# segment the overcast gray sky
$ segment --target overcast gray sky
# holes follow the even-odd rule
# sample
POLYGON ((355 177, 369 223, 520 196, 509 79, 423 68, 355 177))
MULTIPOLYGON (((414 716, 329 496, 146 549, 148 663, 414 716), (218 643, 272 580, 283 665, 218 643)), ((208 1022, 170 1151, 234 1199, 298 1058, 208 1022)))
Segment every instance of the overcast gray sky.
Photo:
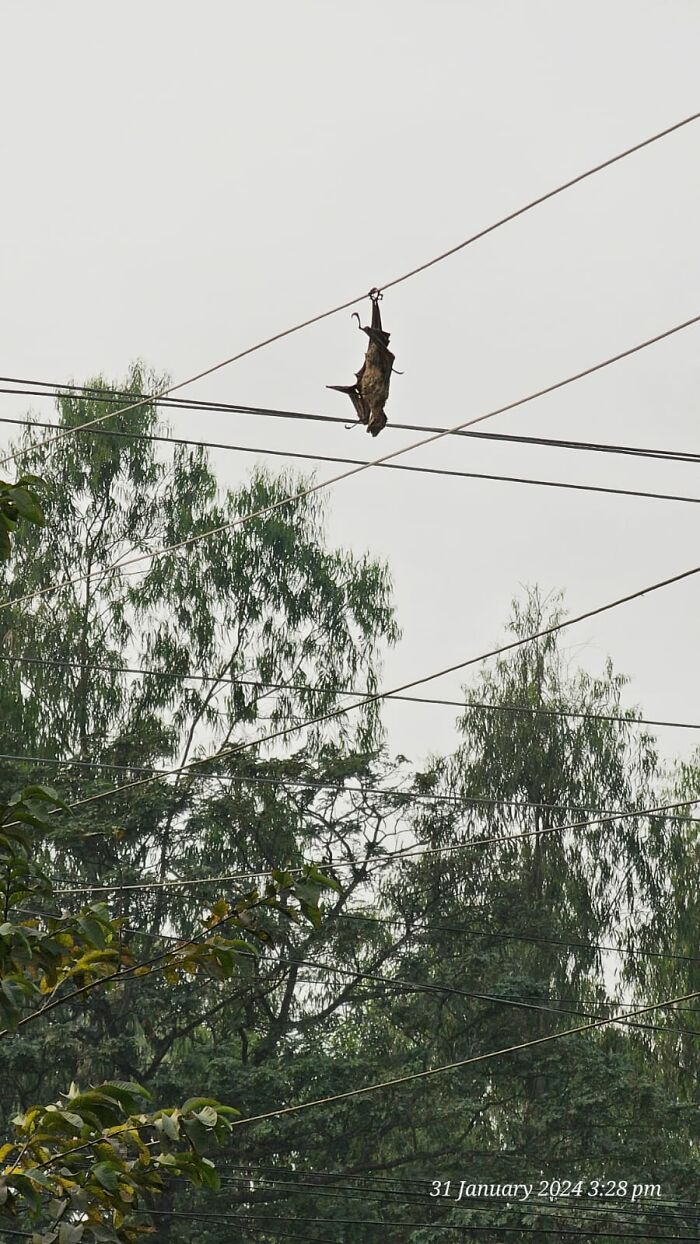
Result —
MULTIPOLYGON (((177 381, 260 339, 399 274, 606 156, 699 109, 700 5, 692 0, 591 0, 585 5, 542 0, 274 0, 256 3, 168 0, 13 4, 3 0, 3 16, 0 348, 3 374, 54 380, 104 374, 117 380, 137 356, 177 381)), ((400 422, 456 423, 576 371, 700 312, 697 239, 700 216, 700 122, 574 189, 386 295, 382 309, 402 375, 394 378, 387 414, 400 422)), ((699 510, 689 505, 373 470, 329 489, 331 537, 390 561, 404 638, 385 663, 385 682, 392 685, 478 653, 500 638, 512 596, 527 582, 564 590, 575 613, 700 562, 699 510)), ((489 429, 700 451, 700 326, 554 396, 492 420, 489 429)), ((608 654, 633 680, 629 695, 651 715, 700 719, 697 612, 700 577, 571 630, 565 640, 575 658, 596 669, 608 654)), ((323 386, 349 382, 362 357, 361 337, 346 311, 186 389, 191 396, 346 415, 345 399, 323 386)), ((453 439, 417 451, 404 461, 700 495, 699 467, 453 439)), ((376 442, 357 429, 184 412, 172 421, 176 433, 253 445, 369 457, 414 438, 388 429, 376 442)), ((453 744, 450 710, 404 706, 388 709, 392 745, 415 758, 453 744)), ((214 459, 222 483, 234 483, 250 470, 251 456, 219 452, 214 459)), ((459 692, 459 676, 433 684, 435 695, 459 692)), ((27 407, 5 396, 1 410, 14 416, 27 407)), ((664 743, 688 748, 694 736, 678 734, 664 743)))

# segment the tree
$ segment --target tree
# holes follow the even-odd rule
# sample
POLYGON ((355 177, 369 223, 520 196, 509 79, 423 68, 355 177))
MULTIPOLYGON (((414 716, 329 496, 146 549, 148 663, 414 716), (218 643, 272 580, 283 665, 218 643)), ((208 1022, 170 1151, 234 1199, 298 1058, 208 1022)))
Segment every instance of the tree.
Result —
MULTIPOLYGON (((138 1082, 112 1081, 82 1091, 74 1082, 57 1103, 31 1105, 11 1120, 16 1138, 1 1145, 0 1218, 41 1223, 33 1238, 37 1244, 110 1244, 135 1240, 142 1230, 142 1197, 164 1191, 164 1176, 183 1176, 195 1185, 217 1190, 221 1185, 213 1164, 202 1150, 228 1133, 238 1110, 209 1097, 190 1097, 182 1107, 148 1111, 149 1094, 138 1082)), ((27 901, 53 901, 53 886, 35 862, 37 840, 57 842, 67 828, 44 812, 70 811, 52 791, 36 785, 0 809, 0 865, 2 869, 3 922, 0 926, 0 1016, 7 1025, 0 1038, 8 1039, 57 1008, 83 998, 94 990, 120 989, 125 979, 162 970, 172 989, 182 975, 203 973, 219 981, 231 979, 255 957, 255 937, 264 942, 271 938, 258 916, 259 909, 285 910, 287 917, 298 918, 296 902, 312 920, 320 920, 317 902, 322 887, 336 884, 309 868, 298 878, 281 874, 272 879, 261 894, 254 890, 231 906, 219 903, 202 934, 140 963, 134 963, 122 940, 121 922, 110 919, 106 906, 93 904, 74 914, 46 917, 31 914, 21 905, 27 901), (239 929, 248 936, 231 938, 232 929, 239 929)))
MULTIPOLYGON (((247 486, 220 499, 203 455, 177 447, 171 465, 157 456, 150 436, 156 413, 145 407, 110 422, 115 439, 79 433, 26 458, 46 480, 47 528, 21 538, 5 587, 11 601, 58 580, 84 578, 70 586, 0 613, 8 659, 2 667, 3 752, 65 760, 57 779, 67 802, 111 792, 115 778, 109 768, 98 776, 82 762, 115 766, 125 782, 153 766, 187 761, 250 741, 253 730, 291 730, 275 756, 267 748, 228 753, 175 779, 74 809, 77 835, 45 844, 41 857, 47 872, 75 884, 138 884, 145 875, 160 879, 272 869, 342 852, 359 858, 337 903, 341 907, 368 876, 363 856, 377 849, 387 828, 376 797, 342 793, 349 778, 372 780, 378 725, 375 709, 303 735, 303 748, 295 751, 297 723, 337 705, 337 687, 360 681, 374 689, 379 645, 396 637, 386 572, 374 562, 324 546, 321 507, 312 499, 294 509, 147 566, 135 581, 111 563, 214 526, 295 490, 293 479, 255 474, 247 486), (155 671, 140 678, 123 671, 124 666, 155 671)), ((122 979, 118 995, 101 989, 43 1018, 36 1036, 23 1038, 21 1060, 3 1050, 6 1116, 57 1094, 70 1080, 143 1082, 159 1101, 209 1095, 213 1049, 236 1044, 236 1056, 220 1079, 222 1092, 247 1114, 289 1088, 280 1045, 297 1018, 299 970, 286 961, 310 948, 304 927, 277 920, 267 928, 277 940, 243 981, 236 978, 223 994, 219 980, 198 977, 179 983, 176 1006, 165 973, 122 979)), ((122 944, 134 958, 167 930, 186 938, 199 923, 203 894, 214 904, 222 886, 126 892, 117 897, 122 944)), ((3 762, 0 787, 8 793, 47 772, 40 763, 3 762)), ((60 401, 61 422, 68 428, 105 411, 98 391, 93 402, 60 401)), ((135 370, 130 386, 143 383, 135 370)))
MULTIPOLYGON (((555 635, 504 658, 464 692, 466 701, 492 707, 467 709, 460 720, 461 741, 452 756, 437 758, 415 777, 414 792, 423 802, 406 805, 415 838, 436 852, 386 871, 384 883, 366 904, 367 927, 395 950, 388 961, 391 985, 363 984, 326 1038, 339 1061, 352 1061, 355 1084, 384 1079, 523 1042, 609 1012, 612 997, 632 982, 645 1001, 693 988, 697 963, 670 969, 668 961, 623 957, 624 972, 600 946, 670 947, 692 956, 697 945, 679 890, 688 885, 688 844, 697 838, 688 818, 629 818, 560 832, 558 827, 594 817, 599 811, 634 810, 665 802, 655 742, 620 702, 625 681, 608 664, 597 678, 571 668, 555 635), (668 856, 675 858, 677 882, 667 868, 668 856), (469 847, 471 839, 487 839, 490 845, 469 847), (649 908, 660 916, 648 924, 649 908)), ((324 1126, 329 1168, 425 1180, 420 1217, 445 1223, 546 1226, 547 1204, 505 1209, 492 1202, 429 1202, 427 1177, 503 1184, 525 1178, 609 1179, 663 1184, 664 1196, 692 1202, 698 1177, 697 1126, 686 1059, 694 1041, 677 1032, 691 1017, 660 1012, 638 1027, 605 1029, 518 1053, 375 1098, 370 1127, 363 1124, 364 1102, 337 1103, 331 1120, 300 1120, 285 1142, 303 1154, 305 1137, 315 1125, 324 1126)), ((554 624, 561 613, 532 592, 524 604, 515 603, 511 629, 519 639, 554 624)), ((431 1243, 443 1235, 429 1230, 409 1234, 399 1225, 406 1209, 396 1197, 380 1207, 387 1239, 431 1243)), ((595 1231, 613 1230, 622 1207, 604 1203, 595 1231)), ((645 1203, 633 1221, 651 1225, 657 1210, 645 1203)), ((692 1211, 680 1205, 675 1220, 692 1230, 692 1211)), ((697 788, 695 775, 685 774, 685 792, 697 788)), ((366 1217, 365 1204, 350 1212, 366 1217)))
MULTIPOLYGON (((62 840, 85 839, 85 833, 71 831, 45 814, 71 810, 51 789, 35 784, 0 808, 0 867, 2 871, 3 922, 0 926, 0 1018, 8 1024, 0 1034, 5 1039, 59 1007, 81 1001, 95 989, 119 988, 127 978, 136 979, 160 970, 172 987, 183 973, 224 981, 235 975, 241 963, 248 970, 255 957, 255 938, 266 944, 273 937, 259 920, 258 909, 281 912, 288 921, 304 915, 315 924, 320 921, 318 898, 322 889, 337 884, 311 867, 291 872, 275 870, 265 886, 238 897, 233 904, 219 900, 202 934, 185 940, 141 963, 134 963, 123 935, 123 920, 111 920, 105 906, 93 904, 75 914, 47 915, 22 908, 23 901, 55 902, 54 886, 36 861, 40 850, 52 862, 62 840), (238 928, 248 936, 231 939, 230 929, 238 928)), ((200 1150, 214 1139, 220 1140, 238 1111, 209 1097, 192 1097, 181 1107, 146 1113, 147 1091, 137 1082, 113 1081, 83 1091, 74 1083, 55 1105, 33 1104, 11 1120, 17 1137, 1 1146, 5 1166, 0 1179, 0 1217, 44 1223, 32 1238, 39 1244, 132 1241, 142 1232, 140 1197, 164 1190, 163 1174, 184 1176, 197 1186, 220 1187, 213 1164, 200 1150)), ((0 553, 7 560, 11 551, 10 536, 22 518, 42 527, 45 518, 33 485, 43 482, 31 476, 0 492, 3 543, 0 553)))

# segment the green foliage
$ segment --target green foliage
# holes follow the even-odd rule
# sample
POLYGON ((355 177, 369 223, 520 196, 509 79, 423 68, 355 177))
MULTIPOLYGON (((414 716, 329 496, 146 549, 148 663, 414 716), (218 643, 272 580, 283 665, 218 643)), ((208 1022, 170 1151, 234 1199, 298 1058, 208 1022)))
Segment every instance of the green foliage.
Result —
MULTIPOLYGON (((0 616, 7 652, 70 665, 6 665, 0 671, 0 749, 66 761, 56 782, 67 802, 110 791, 109 800, 74 810, 70 834, 36 839, 36 865, 57 886, 123 886, 216 875, 228 882, 118 890, 113 918, 121 951, 118 979, 94 982, 78 997, 74 978, 58 989, 61 1005, 0 1045, 6 1127, 40 1101, 59 1100, 65 1084, 141 1083, 155 1101, 186 1101, 138 1130, 161 1156, 177 1158, 188 1115, 200 1142, 220 1102, 233 1103, 244 1117, 536 1038, 578 1022, 569 1012, 606 1013, 615 998, 652 1000, 698 986, 697 826, 688 818, 627 818, 581 830, 560 829, 604 809, 632 811, 664 800, 669 784, 680 799, 697 793, 699 764, 692 759, 667 780, 653 739, 624 707, 625 681, 607 662, 596 675, 580 670, 555 636, 524 646, 486 670, 464 697, 494 707, 464 711, 452 753, 428 759, 419 772, 386 754, 377 710, 295 733, 306 719, 336 707, 342 687, 377 688, 380 651, 397 636, 385 567, 327 544, 320 501, 311 497, 127 574, 112 563, 231 521, 299 490, 298 477, 260 473, 222 493, 204 456, 181 447, 162 455, 136 436, 155 429, 157 411, 147 406, 115 420, 121 439, 75 436, 31 463, 49 478, 47 528, 20 527, 6 593, 13 599, 52 579, 86 578, 34 610, 10 609, 0 616), (119 793, 116 783, 143 776, 142 768, 214 757, 174 780, 119 793), (413 840, 450 851, 377 869, 375 860, 413 840), (679 951, 688 961, 611 956, 596 944, 679 951), (324 885, 324 860, 344 859, 342 895, 324 885), (240 894, 235 877, 269 872, 273 888, 240 894), (250 743, 282 726, 293 732, 270 746, 250 743), (87 760, 126 767, 102 774, 80 766, 87 760), (296 871, 308 858, 318 861, 320 873, 296 871), (174 940, 152 960, 164 929, 174 940), (385 976, 387 981, 352 979, 352 971, 385 976)), ((652 1028, 606 1028, 446 1075, 236 1130, 231 1171, 220 1155, 217 1212, 381 1219, 390 1244, 441 1239, 438 1229, 408 1230, 405 1220, 545 1228, 543 1210, 434 1206, 427 1197, 428 1179, 574 1177, 625 1177, 663 1183, 682 1233, 693 1233, 680 1202, 694 1200, 698 1174, 697 1059, 693 1013, 652 1015, 652 1028), (409 1195, 384 1200, 369 1185, 344 1205, 304 1185, 303 1173, 333 1171, 420 1181, 409 1195)), ((177 1244, 228 1244, 232 1224, 153 1217, 155 1239, 177 1244)), ((515 604, 510 631, 520 638, 556 620, 563 607, 532 592, 515 604)), ((166 1209, 211 1212, 207 1179, 200 1185, 172 1183, 159 1200, 166 1209)), ((0 764, 0 795, 42 780, 40 765, 0 764)), ((61 399, 60 418, 67 427, 107 411, 97 392, 93 401, 61 399)), ((367 1228, 344 1225, 346 1244, 365 1244, 367 1228)), ((654 1208, 637 1206, 639 1230, 654 1230, 654 1208)), ((619 1228, 615 1210, 605 1209, 594 1231, 619 1228)), ((103 1150, 103 1180, 125 1187, 103 1150)), ((20 1020, 38 1008, 21 1001, 20 1020)), ((123 1159, 138 1162, 136 1140, 123 1159)), ((48 914, 35 927, 50 936, 48 914)), ((136 371, 128 385, 147 387, 136 371)), ((48 908, 38 890, 31 905, 48 908)))
POLYGON ((32 475, 24 475, 13 484, 0 479, 0 561, 5 561, 10 558, 12 550, 12 538, 21 520, 43 527, 45 521, 39 494, 42 482, 40 478, 32 475))
POLYGON ((216 1190, 220 1185, 213 1163, 202 1152, 207 1146, 225 1139, 238 1112, 212 1099, 187 1100, 181 1109, 148 1111, 149 1094, 140 1084, 121 1081, 105 1083, 83 1092, 74 1083, 61 1099, 48 1107, 34 1105, 11 1121, 17 1138, 0 1148, 0 1160, 6 1163, 0 1182, 0 1213, 11 1220, 28 1213, 30 1220, 44 1220, 32 1239, 38 1244, 67 1244, 76 1240, 98 1244, 123 1244, 137 1240, 144 1228, 140 1201, 162 1192, 173 1175, 186 1178, 192 1186, 216 1190))
MULTIPOLYGON (((105 832, 74 819, 67 826, 59 814, 71 811, 55 792, 34 782, 0 806, 0 870, 4 920, 0 928, 0 1017, 7 1026, 0 1036, 12 1041, 18 1030, 98 990, 103 997, 157 971, 171 992, 185 980, 201 977, 216 984, 253 973, 258 945, 267 946, 274 938, 259 915, 277 913, 287 922, 320 925, 319 900, 324 889, 338 889, 336 882, 311 866, 293 870, 276 868, 263 888, 216 901, 201 933, 179 939, 152 958, 136 962, 126 939, 124 917, 112 918, 104 904, 93 903, 76 913, 27 912, 25 901, 49 907, 56 901, 50 874, 59 859, 78 855, 105 832)), ((33 1238, 41 1244, 135 1240, 143 1231, 141 1200, 163 1190, 174 1174, 196 1186, 216 1190, 219 1178, 203 1150, 214 1140, 222 1141, 238 1111, 210 1096, 189 1098, 182 1107, 147 1112, 148 1091, 135 1080, 111 1080, 82 1091, 75 1084, 51 1106, 30 1102, 9 1121, 16 1136, 0 1147, 0 1217, 39 1225, 33 1238)), ((18 486, 0 496, 6 542, 21 517, 38 524, 43 521, 34 492, 18 486)), ((66 493, 58 492, 47 535, 65 539, 71 525, 66 493)), ((96 454, 90 480, 114 483, 115 455, 96 454)), ((9 693, 6 720, 15 724, 25 696, 9 693)), ((16 573, 8 580, 11 597, 24 592, 16 573)), ((50 704, 33 701, 31 711, 51 712, 50 704)), ((118 826, 106 835, 119 842, 124 834, 118 826)), ((13 625, 26 616, 15 610, 13 625)))
MULTIPOLYGON (((4 921, 0 928, 0 1015, 7 1026, 0 1036, 7 1038, 20 1027, 43 1018, 48 1011, 96 987, 120 989, 126 976, 141 977, 159 969, 172 988, 184 977, 203 976, 218 982, 229 980, 242 968, 245 973, 255 956, 255 939, 267 945, 271 935, 258 922, 258 910, 284 910, 288 919, 320 924, 319 900, 323 889, 339 887, 311 865, 300 876, 277 869, 261 893, 255 890, 230 903, 222 899, 215 904, 202 935, 180 943, 141 964, 135 964, 121 937, 123 921, 111 919, 105 906, 95 903, 75 915, 23 917, 26 898, 53 900, 53 886, 33 858, 38 840, 56 842, 67 831, 51 814, 69 810, 52 790, 34 785, 0 809, 0 866, 4 872, 4 921), (246 932, 247 938, 224 935, 233 926, 246 932), (74 992, 62 989, 69 982, 74 992)), ((211 1098, 191 1098, 180 1108, 145 1112, 148 1091, 136 1082, 117 1081, 82 1091, 73 1083, 67 1095, 51 1105, 32 1104, 11 1119, 16 1138, 0 1146, 0 1219, 28 1216, 44 1224, 34 1238, 42 1244, 65 1241, 128 1242, 140 1235, 140 1197, 164 1190, 164 1176, 184 1176, 196 1187, 215 1189, 220 1185, 212 1164, 202 1151, 213 1140, 222 1141, 238 1111, 211 1098)))
POLYGON ((17 1028, 24 1011, 31 1007, 43 1006, 67 980, 82 985, 116 970, 122 958, 117 928, 102 905, 93 905, 75 917, 49 918, 45 921, 31 917, 23 919, 21 904, 28 899, 50 899, 52 892, 51 882, 35 860, 37 842, 55 841, 65 834, 65 827, 48 816, 48 812, 65 809, 65 804, 53 790, 33 784, 7 804, 0 805, 0 892, 3 909, 3 922, 0 926, 0 1022, 13 1031, 17 1028))

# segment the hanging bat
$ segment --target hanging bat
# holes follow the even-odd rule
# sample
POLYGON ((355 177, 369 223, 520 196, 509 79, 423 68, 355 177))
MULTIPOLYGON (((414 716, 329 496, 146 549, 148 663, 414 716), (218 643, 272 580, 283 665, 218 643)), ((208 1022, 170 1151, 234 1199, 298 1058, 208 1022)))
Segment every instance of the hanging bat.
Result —
POLYGON ((379 300, 381 295, 377 289, 369 293, 373 303, 371 327, 362 326, 358 314, 354 312, 359 327, 369 338, 364 362, 356 375, 356 383, 349 386, 328 385, 327 388, 347 394, 351 400, 359 421, 372 436, 377 436, 387 424, 384 408, 388 398, 391 373, 395 357, 388 348, 390 334, 382 328, 379 300))

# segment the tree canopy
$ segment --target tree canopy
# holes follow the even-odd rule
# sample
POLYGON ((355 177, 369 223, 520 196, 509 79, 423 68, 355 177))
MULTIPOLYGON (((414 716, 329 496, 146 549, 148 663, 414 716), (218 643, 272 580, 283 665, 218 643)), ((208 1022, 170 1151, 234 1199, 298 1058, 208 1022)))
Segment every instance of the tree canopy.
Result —
MULTIPOLYGON (((202 450, 150 441, 159 413, 149 406, 110 419, 103 434, 79 433, 24 458, 29 475, 41 477, 46 524, 13 527, 0 616, 0 796, 8 807, 19 789, 50 783, 73 808, 69 832, 36 839, 36 864, 52 888, 34 896, 36 938, 55 936, 52 921, 109 920, 105 947, 126 966, 178 947, 201 931, 203 909, 219 921, 259 889, 255 875, 275 874, 257 953, 225 972, 206 938, 199 962, 142 973, 74 997, 1 1047, 3 1127, 76 1085, 135 1084, 155 1102, 206 1102, 190 1112, 236 1108, 240 1120, 539 1038, 634 1003, 669 997, 698 988, 696 824, 690 815, 632 815, 697 790, 698 757, 685 757, 669 772, 649 731, 626 704, 626 682, 609 661, 594 675, 576 667, 556 634, 521 646, 484 670, 467 689, 452 751, 415 765, 391 756, 377 701, 355 714, 304 725, 378 685, 383 652, 399 638, 388 569, 372 557, 328 545, 322 503, 313 496, 138 567, 120 563, 251 513, 300 489, 293 474, 255 471, 242 487, 222 491, 202 450), (394 861, 397 845, 421 844, 424 854, 394 861), (20 598, 58 581, 66 585, 28 603, 20 598), (294 870, 311 862, 321 870, 299 879, 294 870)), ((218 1166, 221 1187, 170 1184, 151 1206, 153 1238, 178 1244, 225 1244, 235 1222, 257 1244, 282 1238, 432 1244, 459 1226, 479 1227, 479 1239, 502 1241, 498 1226, 520 1225, 546 1241, 552 1224, 607 1232, 694 1230, 697 1179, 696 1012, 678 1008, 525 1049, 443 1075, 230 1129, 218 1166), (501 1185, 553 1179, 582 1184, 567 1200, 430 1196, 431 1181, 501 1185), (662 1195, 590 1197, 594 1180, 662 1188, 662 1195)), ((562 616, 563 602, 532 589, 515 600, 509 628, 521 640, 562 616)), ((59 398, 60 423, 68 429, 107 410, 97 380, 92 398, 59 398)), ((136 367, 123 388, 142 391, 149 379, 136 367)))

